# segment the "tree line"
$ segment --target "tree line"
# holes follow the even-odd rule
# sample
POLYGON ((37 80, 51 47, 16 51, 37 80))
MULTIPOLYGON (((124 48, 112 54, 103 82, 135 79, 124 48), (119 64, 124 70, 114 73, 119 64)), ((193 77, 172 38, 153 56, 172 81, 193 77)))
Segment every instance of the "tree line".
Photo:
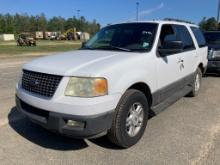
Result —
POLYGON ((82 16, 79 18, 74 17, 70 18, 64 18, 59 16, 57 17, 53 17, 49 19, 46 18, 45 14, 41 13, 43 14, 38 15, 18 14, 13 15, 9 14, 0 14, 0 34, 5 33, 9 33, 18 34, 23 32, 48 31, 59 31, 64 32, 69 29, 71 28, 75 28, 78 30, 76 31, 88 32, 93 35, 95 33, 100 29, 100 24, 94 19, 93 21, 89 21, 85 19, 86 18, 82 16))
MULTIPOLYGON (((97 32, 100 28, 100 24, 94 19, 93 21, 88 21, 82 16, 79 18, 74 17, 70 18, 64 18, 59 16, 48 19, 46 17, 44 13, 38 15, 18 14, 13 15, 9 14, 0 14, 0 34, 5 33, 9 33, 18 34, 23 32, 48 31, 59 31, 64 32, 74 27, 78 30, 76 31, 88 32, 92 35, 97 32)), ((216 30, 220 30, 220 25, 214 17, 208 18, 204 17, 200 22, 199 25, 202 30, 210 30, 208 31, 216 30)))
POLYGON ((209 18, 204 17, 200 23, 199 24, 200 28, 205 31, 213 31, 220 30, 220 25, 216 19, 216 18, 213 17, 209 18))

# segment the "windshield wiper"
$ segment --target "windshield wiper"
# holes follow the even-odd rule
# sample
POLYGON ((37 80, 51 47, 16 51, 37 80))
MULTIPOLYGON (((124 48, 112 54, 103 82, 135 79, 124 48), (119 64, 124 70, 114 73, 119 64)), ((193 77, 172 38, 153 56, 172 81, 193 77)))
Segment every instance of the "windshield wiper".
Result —
POLYGON ((92 47, 86 46, 80 49, 83 49, 96 50, 102 50, 100 49, 108 50, 106 49, 117 50, 131 52, 132 50, 125 48, 114 46, 110 45, 112 46, 104 47, 98 47, 94 48, 92 47))
POLYGON ((131 49, 124 48, 120 47, 114 46, 111 45, 110 47, 114 49, 119 50, 130 52, 131 52, 131 49))

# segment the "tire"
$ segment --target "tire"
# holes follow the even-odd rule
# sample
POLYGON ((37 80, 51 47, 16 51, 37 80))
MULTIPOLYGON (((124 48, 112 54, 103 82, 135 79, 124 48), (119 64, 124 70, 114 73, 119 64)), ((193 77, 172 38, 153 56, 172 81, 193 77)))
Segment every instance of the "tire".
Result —
POLYGON ((200 68, 198 68, 194 77, 193 84, 192 83, 193 90, 187 95, 190 97, 194 97, 198 96, 199 92, 201 88, 202 80, 202 75, 203 77, 202 72, 200 68))
POLYGON ((111 128, 108 132, 108 137, 111 142, 120 147, 124 148, 128 148, 134 145, 140 140, 144 133, 147 124, 149 111, 148 101, 146 97, 142 92, 141 92, 137 90, 131 89, 127 91, 126 91, 119 102, 118 106, 116 107, 115 114, 111 128), (132 113, 134 109, 140 110, 138 112, 135 110, 136 113, 132 113), (133 114, 140 115, 136 119, 133 114), (133 132, 131 128, 135 128, 133 130, 133 132), (143 119, 141 123, 141 118, 143 119), (132 127, 131 125, 136 125, 132 127))

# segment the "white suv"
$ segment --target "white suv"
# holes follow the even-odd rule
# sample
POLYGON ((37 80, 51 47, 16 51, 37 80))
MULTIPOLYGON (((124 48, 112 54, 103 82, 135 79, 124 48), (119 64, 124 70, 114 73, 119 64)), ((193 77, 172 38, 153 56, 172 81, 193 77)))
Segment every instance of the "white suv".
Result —
POLYGON ((196 25, 177 21, 149 21, 147 22, 137 22, 116 24, 105 27, 90 40, 84 46, 81 50, 68 52, 51 56, 44 57, 33 61, 23 66, 23 75, 16 88, 16 99, 17 109, 33 121, 50 130, 68 136, 79 138, 92 138, 101 136, 107 134, 111 141, 121 147, 126 148, 136 144, 142 136, 146 127, 149 115, 158 113, 176 100, 186 95, 196 96, 200 90, 202 75, 205 72, 207 64, 207 46, 200 45, 200 41, 203 37, 202 33, 194 34, 194 31, 200 31, 196 25))

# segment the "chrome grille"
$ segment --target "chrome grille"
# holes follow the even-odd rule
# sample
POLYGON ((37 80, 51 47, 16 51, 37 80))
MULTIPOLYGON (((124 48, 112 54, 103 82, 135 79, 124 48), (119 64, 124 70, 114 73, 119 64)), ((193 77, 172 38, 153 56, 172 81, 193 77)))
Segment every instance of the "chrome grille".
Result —
POLYGON ((53 75, 42 73, 35 72, 31 71, 23 70, 22 83, 22 88, 29 92, 43 96, 50 98, 53 96, 62 78, 62 76, 53 75))
POLYGON ((214 55, 216 58, 220 58, 220 51, 214 51, 214 55))

